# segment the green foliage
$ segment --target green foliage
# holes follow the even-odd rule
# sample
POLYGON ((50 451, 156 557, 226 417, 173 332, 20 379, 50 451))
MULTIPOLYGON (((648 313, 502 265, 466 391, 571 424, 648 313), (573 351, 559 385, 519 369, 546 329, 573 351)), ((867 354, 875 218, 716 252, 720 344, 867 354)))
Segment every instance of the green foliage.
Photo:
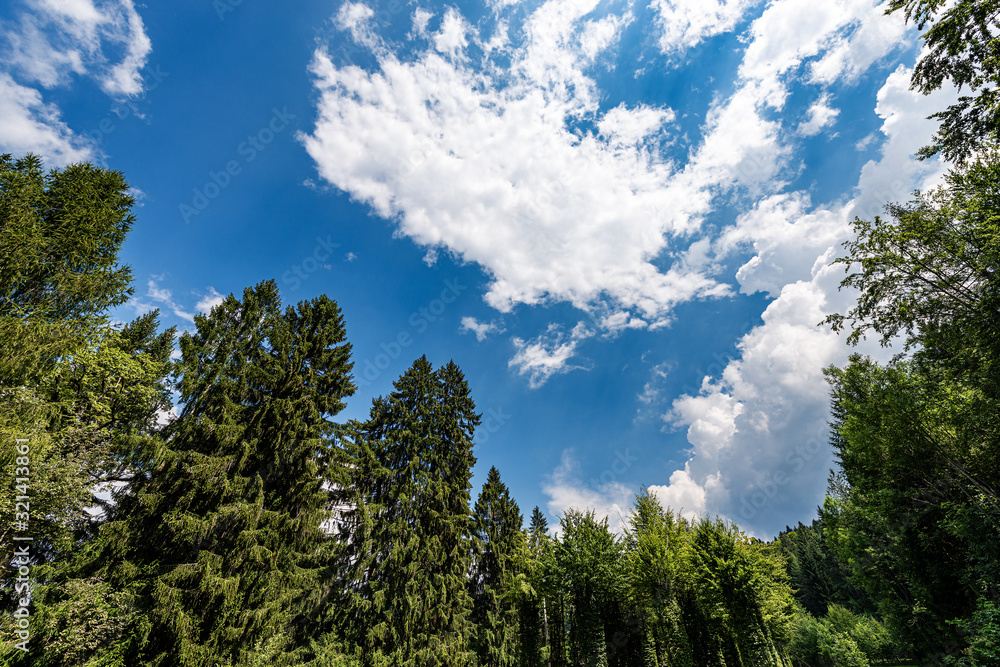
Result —
POLYGON ((694 661, 691 644, 678 597, 684 597, 690 559, 690 526, 686 520, 664 510, 656 498, 644 490, 636 499, 636 503, 626 534, 626 569, 630 602, 642 618, 647 632, 652 664, 667 667, 693 667, 694 661))
MULTIPOLYGON (((560 522, 562 537, 555 547, 555 558, 562 576, 570 611, 570 659, 571 663, 604 667, 609 664, 609 647, 605 632, 620 619, 624 594, 622 547, 608 529, 606 519, 598 521, 592 512, 582 512, 571 509, 566 511, 560 522)), ((620 654, 626 652, 628 647, 615 644, 613 653, 620 654)), ((623 637, 621 644, 626 644, 629 637, 623 637)))
POLYGON ((788 653, 796 667, 867 667, 870 663, 865 654, 849 634, 837 631, 827 619, 818 619, 805 612, 796 615, 795 634, 789 645, 788 653))
MULTIPOLYGON (((970 620, 978 598, 996 599, 1000 570, 1000 504, 994 483, 1000 476, 1000 162, 996 151, 984 146, 981 155, 949 173, 944 186, 905 205, 889 205, 890 219, 854 223, 859 236, 839 262, 859 267, 842 284, 862 291, 857 306, 845 317, 836 314, 827 319, 837 328, 852 323, 851 343, 872 329, 884 344, 903 334, 913 357, 881 366, 856 355, 845 369, 827 371, 833 390, 833 444, 842 470, 832 478, 830 492, 822 512, 826 541, 857 582, 875 601, 899 648, 915 656, 933 655, 966 644, 956 623, 970 620)), ((984 9, 996 20, 994 4, 959 2, 945 13, 956 19, 984 9)), ((898 2, 920 21, 927 21, 940 2, 898 2)))
MULTIPOLYGON (((848 341, 855 344, 869 329, 878 333, 884 345, 898 335, 906 335, 908 346, 923 346, 925 358, 955 356, 954 365, 972 369, 1000 351, 1000 270, 1000 162, 995 151, 947 174, 945 186, 926 194, 918 193, 910 204, 888 204, 889 219, 876 217, 874 221, 854 220, 857 239, 846 244, 849 254, 835 261, 858 269, 843 280, 842 286, 860 289, 858 304, 846 316, 832 315, 827 319, 837 330, 850 321, 852 328, 848 341)), ((977 377, 989 377, 988 367, 977 377)))
POLYGON ((921 157, 929 157, 939 152, 949 161, 964 161, 984 143, 997 140, 1000 126, 1000 41, 997 37, 1000 26, 1000 4, 994 0, 959 0, 953 3, 942 0, 889 0, 887 13, 903 10, 907 19, 914 21, 921 30, 929 26, 922 35, 926 50, 914 69, 910 86, 925 94, 940 89, 946 81, 959 88, 967 88, 971 95, 964 95, 947 109, 930 116, 942 122, 932 144, 920 150, 921 157))
POLYGON ((734 524, 706 518, 695 524, 691 541, 691 556, 692 584, 701 626, 695 640, 695 664, 758 665, 785 665, 780 647, 787 642, 791 634, 792 600, 783 558, 778 551, 744 535, 734 524))
POLYGON ((995 603, 985 599, 979 599, 975 612, 970 619, 955 622, 959 627, 970 636, 969 645, 963 655, 957 658, 953 656, 946 660, 946 664, 974 667, 1000 667, 1000 610, 995 603))
POLYGON ((854 579, 878 602, 880 612, 902 646, 911 646, 920 654, 928 654, 950 641, 960 641, 949 620, 969 615, 978 593, 970 567, 970 543, 950 527, 955 504, 964 505, 967 489, 962 472, 976 461, 970 442, 954 437, 953 424, 942 420, 942 403, 950 396, 905 362, 883 367, 856 356, 845 370, 831 373, 834 401, 834 446, 844 472, 841 479, 835 479, 822 512, 830 546, 848 566, 854 579))

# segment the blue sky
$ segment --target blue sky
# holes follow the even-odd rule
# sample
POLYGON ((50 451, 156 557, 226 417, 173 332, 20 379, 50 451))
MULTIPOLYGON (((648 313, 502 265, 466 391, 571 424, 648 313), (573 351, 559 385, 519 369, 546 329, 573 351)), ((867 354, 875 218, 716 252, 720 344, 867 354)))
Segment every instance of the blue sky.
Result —
MULTIPOLYGON (((436 365, 454 359, 465 372, 484 420, 479 430, 474 494, 494 464, 527 515, 537 503, 554 522, 567 506, 594 508, 616 527, 643 484, 676 510, 723 515, 761 538, 814 516, 833 460, 826 440, 829 398, 821 369, 845 361, 851 349, 817 322, 850 306, 853 295, 836 289, 844 270, 829 265, 850 235, 849 221, 938 182, 943 165, 911 159, 935 127, 924 117, 949 103, 953 90, 927 98, 909 91, 909 71, 918 56, 918 35, 872 0, 653 0, 649 3, 570 0, 438 3, 397 0, 297 3, 295 8, 237 0, 136 4, 129 0, 13 0, 0 8, 0 151, 39 154, 53 167, 84 159, 123 171, 136 193, 136 223, 121 256, 134 270, 137 294, 120 318, 160 307, 164 324, 192 328, 192 315, 262 279, 276 278, 287 303, 326 293, 344 309, 359 387, 343 417, 364 417, 371 402, 422 353, 436 365)), ((891 353, 866 343, 860 350, 884 359, 891 353)))

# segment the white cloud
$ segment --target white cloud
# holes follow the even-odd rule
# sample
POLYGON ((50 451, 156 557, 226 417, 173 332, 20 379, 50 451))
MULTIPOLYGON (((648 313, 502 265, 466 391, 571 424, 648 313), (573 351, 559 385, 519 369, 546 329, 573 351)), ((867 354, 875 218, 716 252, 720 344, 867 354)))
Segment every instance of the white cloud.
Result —
POLYGON ((0 72, 0 145, 3 151, 19 155, 32 152, 45 157, 47 166, 63 166, 70 163, 91 159, 95 153, 91 143, 75 134, 62 120, 58 109, 53 105, 44 103, 40 92, 32 88, 19 85, 7 74, 0 72))
MULTIPOLYGON (((902 67, 888 77, 879 93, 876 111, 883 120, 882 132, 887 136, 879 161, 871 161, 862 169, 854 199, 844 205, 811 208, 807 194, 797 193, 767 198, 722 235, 717 243, 721 253, 737 243, 751 243, 757 254, 737 272, 743 291, 765 290, 776 297, 763 314, 763 324, 748 332, 738 343, 740 358, 730 361, 718 380, 706 379, 698 395, 678 398, 667 417, 677 426, 686 426, 692 448, 689 460, 658 492, 673 500, 686 499, 711 511, 723 512, 762 537, 771 537, 789 521, 808 520, 823 497, 826 473, 832 464, 832 453, 827 442, 828 391, 821 371, 825 366, 844 363, 850 351, 843 338, 816 324, 831 312, 846 312, 856 295, 837 291, 844 269, 828 265, 841 252, 840 243, 850 237, 849 219, 877 215, 886 202, 904 200, 913 189, 924 189, 939 178, 943 168, 937 161, 917 162, 911 155, 933 133, 934 123, 925 117, 954 100, 954 92, 925 97, 909 90, 909 71, 902 67)), ((890 353, 869 341, 858 350, 883 359, 890 353)))
POLYGON ((663 395, 661 385, 662 381, 667 378, 671 369, 671 364, 664 362, 653 366, 651 372, 651 376, 649 381, 645 383, 643 390, 637 397, 640 402, 648 406, 656 403, 661 400, 663 395))
POLYGON ((663 322, 678 302, 727 294, 728 288, 698 270, 654 266, 653 261, 674 245, 684 246, 708 206, 710 196, 693 191, 689 180, 673 178, 674 170, 649 143, 672 116, 670 110, 621 106, 599 115, 594 82, 583 73, 613 41, 629 17, 591 17, 595 2, 552 0, 539 7, 524 24, 525 43, 508 54, 511 62, 507 71, 477 70, 467 63, 444 59, 434 48, 404 62, 389 53, 378 52, 379 71, 369 73, 356 67, 337 67, 323 49, 317 52, 311 68, 321 96, 315 130, 300 137, 325 180, 371 206, 379 215, 399 221, 399 232, 428 247, 445 247, 463 261, 477 262, 492 277, 485 300, 502 313, 517 305, 567 301, 583 310, 628 311, 633 327, 663 322), (580 136, 569 129, 570 120, 592 115, 605 134, 580 136))
POLYGON ((776 89, 780 76, 795 70, 806 60, 815 58, 810 67, 809 79, 813 82, 827 84, 846 78, 853 79, 869 68, 874 62, 905 44, 905 19, 897 12, 886 17, 882 4, 876 0, 833 0, 819 4, 808 0, 779 0, 772 3, 751 26, 749 43, 740 68, 740 75, 746 79, 762 81, 775 88, 769 102, 779 108, 784 99, 784 92, 776 89))
POLYGON ((657 23, 660 30, 659 44, 662 52, 668 54, 680 52, 693 47, 709 37, 731 31, 743 17, 750 8, 757 4, 757 0, 653 0, 650 4, 657 12, 657 23))
POLYGON ((160 287, 160 283, 165 276, 152 276, 147 283, 147 292, 146 296, 155 303, 159 304, 168 309, 176 316, 190 322, 194 322, 194 314, 190 312, 183 310, 180 305, 175 302, 171 290, 160 287))
POLYGON ((642 146, 650 136, 663 129, 665 125, 673 120, 676 114, 671 109, 663 109, 640 105, 633 109, 628 108, 623 103, 605 113, 598 124, 599 133, 605 137, 611 145, 622 147, 629 147, 642 146))
POLYGON ((808 119, 798 126, 798 133, 804 136, 813 136, 817 134, 822 130, 834 123, 840 111, 829 106, 830 95, 822 95, 809 109, 809 115, 808 119))
POLYGON ((682 470, 676 470, 671 474, 668 485, 654 485, 647 487, 647 491, 658 499, 664 508, 680 513, 686 518, 691 519, 705 515, 708 511, 708 495, 716 496, 721 487, 720 480, 721 474, 710 475, 703 486, 695 482, 692 478, 687 467, 682 470))
POLYGON ((6 54, 7 66, 30 82, 35 82, 46 88, 66 84, 71 75, 89 75, 95 78, 107 94, 114 96, 130 96, 138 94, 143 89, 140 71, 145 65, 152 46, 132 0, 112 0, 94 3, 89 0, 75 0, 71 2, 58 2, 54 0, 33 0, 27 4, 32 11, 20 15, 17 28, 7 27, 2 38, 7 43, 6 54))
POLYGON ((15 19, 0 25, 0 150, 20 154, 32 152, 42 155, 50 166, 63 166, 71 162, 92 160, 99 155, 93 142, 74 133, 62 119, 58 107, 44 101, 42 90, 71 84, 74 77, 86 76, 96 80, 105 93, 115 98, 134 96, 143 90, 141 71, 145 65, 152 47, 132 0, 112 0, 93 2, 89 0, 27 0, 25 9, 15 19))
POLYGON ((517 347, 517 351, 507 365, 520 375, 529 377, 529 385, 532 389, 540 387, 554 375, 585 368, 585 366, 573 365, 569 363, 576 353, 578 343, 594 334, 579 322, 568 335, 559 325, 551 324, 545 333, 530 341, 514 337, 511 342, 517 347))
POLYGON ((216 306, 220 305, 223 301, 225 297, 210 286, 205 294, 197 303, 195 307, 195 312, 208 314, 216 306))
POLYGON ((468 316, 461 319, 461 332, 471 331, 475 334, 477 341, 483 341, 491 334, 504 331, 495 322, 485 323, 480 323, 474 317, 468 316))
MULTIPOLYGON (((588 483, 583 481, 579 464, 573 454, 572 450, 564 450, 560 464, 542 485, 542 490, 549 498, 547 505, 549 513, 561 516, 567 509, 576 509, 582 511, 592 510, 598 519, 607 518, 610 531, 621 534, 634 500, 634 491, 616 479, 616 475, 610 472, 588 483)), ((616 458, 610 465, 615 465, 616 458)))
POLYGON ((468 45, 467 33, 472 29, 458 11, 450 7, 443 18, 440 29, 434 37, 434 45, 438 52, 449 56, 453 59, 460 59, 464 54, 464 50, 468 45))

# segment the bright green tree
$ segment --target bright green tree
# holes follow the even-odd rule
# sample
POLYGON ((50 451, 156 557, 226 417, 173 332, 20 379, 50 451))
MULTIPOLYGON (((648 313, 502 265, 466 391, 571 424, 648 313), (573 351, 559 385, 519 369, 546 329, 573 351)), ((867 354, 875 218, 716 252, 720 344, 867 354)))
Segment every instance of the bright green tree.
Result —
POLYGON ((571 664, 601 667, 611 664, 619 664, 637 651, 635 630, 624 632, 624 567, 622 545, 608 529, 607 520, 598 521, 592 511, 584 512, 569 508, 561 519, 562 536, 555 548, 555 556, 562 576, 567 606, 569 631, 568 644, 571 664))
POLYGON ((688 626, 694 650, 696 665, 745 665, 782 667, 787 664, 783 649, 791 637, 793 604, 783 557, 775 550, 743 534, 736 525, 725 521, 705 518, 695 524, 691 538, 690 555, 691 586, 694 592, 697 612, 688 626))
POLYGON ((365 664, 421 667, 434 665, 463 666, 475 663, 472 647, 475 629, 470 619, 472 604, 467 581, 476 544, 470 507, 471 469, 475 462, 472 438, 480 419, 462 373, 453 361, 435 371, 426 357, 421 357, 395 382, 392 394, 374 400, 367 422, 354 425, 355 471, 352 483, 356 491, 354 509, 347 513, 344 536, 350 545, 345 623, 354 628, 365 664))
POLYGON ((86 342, 97 326, 106 322, 106 309, 125 303, 131 293, 131 270, 118 264, 118 252, 135 219, 130 212, 133 201, 122 173, 80 163, 45 173, 40 158, 32 154, 16 160, 7 154, 0 156, 0 341, 0 386, 30 385, 33 377, 51 368, 61 356, 86 342))
POLYGON ((658 667, 693 667, 695 663, 689 638, 678 596, 684 596, 685 579, 689 577, 688 565, 690 558, 690 527, 687 521, 664 509, 657 499, 645 489, 637 497, 626 534, 626 564, 629 598, 643 620, 647 645, 646 664, 658 667))

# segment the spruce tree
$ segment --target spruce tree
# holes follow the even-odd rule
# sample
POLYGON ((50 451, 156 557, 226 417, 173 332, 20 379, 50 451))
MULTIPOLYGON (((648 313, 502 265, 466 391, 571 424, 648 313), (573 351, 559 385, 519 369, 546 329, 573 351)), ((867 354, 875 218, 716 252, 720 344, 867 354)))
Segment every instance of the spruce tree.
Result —
POLYGON ((346 624, 355 626, 365 664, 416 667, 435 665, 463 666, 475 663, 471 645, 474 629, 469 618, 473 604, 466 585, 475 544, 470 504, 473 433, 480 420, 462 373, 453 361, 435 371, 426 357, 419 358, 395 383, 391 395, 374 399, 368 421, 354 426, 356 505, 347 518, 345 536, 348 543, 349 580, 346 624))
MULTIPOLYGON (((343 408, 343 399, 354 391, 343 321, 338 305, 324 296, 281 311, 277 287, 272 280, 245 291, 241 302, 231 295, 209 315, 196 317, 197 332, 182 337, 179 382, 183 411, 171 428, 167 445, 150 476, 136 481, 90 548, 54 575, 40 595, 42 632, 55 640, 68 610, 80 608, 74 593, 104 587, 122 597, 115 617, 121 627, 103 639, 103 659, 127 664, 203 666, 248 664, 267 653, 272 664, 302 664, 292 649, 307 642, 298 632, 310 629, 312 612, 306 605, 319 581, 326 539, 320 525, 328 515, 329 492, 324 489, 321 465, 328 451, 327 438, 335 427, 329 419, 343 408)), ((42 664, 64 664, 59 656, 43 648, 42 664)))
POLYGON ((517 656, 519 580, 524 577, 521 569, 523 565, 524 535, 521 531, 523 520, 517 504, 511 497, 496 468, 492 466, 474 508, 475 531, 481 545, 472 580, 474 607, 473 617, 477 627, 476 649, 481 667, 504 667, 514 664, 517 656))

